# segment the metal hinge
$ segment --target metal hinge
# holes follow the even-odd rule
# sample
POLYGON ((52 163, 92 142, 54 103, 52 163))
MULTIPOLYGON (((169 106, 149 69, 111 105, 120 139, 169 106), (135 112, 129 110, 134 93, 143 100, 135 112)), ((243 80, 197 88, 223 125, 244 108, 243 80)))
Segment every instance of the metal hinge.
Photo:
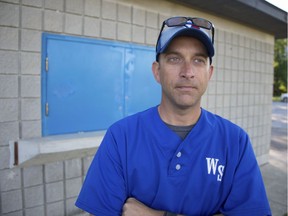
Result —
POLYGON ((48 72, 49 66, 48 57, 46 57, 45 62, 45 68, 46 72, 48 72))
POLYGON ((48 116, 49 112, 49 104, 47 102, 45 105, 45 115, 48 116))
POLYGON ((16 142, 18 141, 14 142, 14 164, 12 165, 17 166, 19 164, 19 160, 18 149, 18 142, 16 142))

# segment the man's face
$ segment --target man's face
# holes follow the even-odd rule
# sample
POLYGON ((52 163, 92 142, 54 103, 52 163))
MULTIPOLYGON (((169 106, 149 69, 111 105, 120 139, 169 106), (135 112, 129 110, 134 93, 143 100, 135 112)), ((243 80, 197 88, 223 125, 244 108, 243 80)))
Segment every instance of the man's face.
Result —
POLYGON ((162 88, 162 99, 161 104, 175 108, 185 109, 200 106, 201 97, 206 90, 209 81, 213 73, 213 66, 210 65, 209 58, 206 50, 203 44, 197 39, 190 37, 186 37, 178 37, 173 40, 165 52, 159 56, 159 62, 154 62, 152 67, 154 76, 157 82, 161 84, 162 88))

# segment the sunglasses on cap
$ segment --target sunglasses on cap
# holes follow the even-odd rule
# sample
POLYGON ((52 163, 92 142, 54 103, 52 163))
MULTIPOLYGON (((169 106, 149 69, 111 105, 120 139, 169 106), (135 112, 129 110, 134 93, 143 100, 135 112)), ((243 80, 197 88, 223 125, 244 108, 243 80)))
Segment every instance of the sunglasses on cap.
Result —
POLYGON ((176 16, 178 17, 173 17, 166 19, 168 20, 163 21, 161 29, 157 40, 156 49, 156 60, 158 60, 159 53, 163 52, 163 49, 170 43, 171 39, 175 37, 175 35, 179 35, 179 34, 187 29, 195 30, 193 34, 204 43, 210 53, 209 57, 212 57, 214 54, 214 47, 213 49, 214 41, 214 31, 215 33, 214 25, 209 21, 205 19, 201 18, 193 17, 195 18, 189 17, 184 17, 176 16))

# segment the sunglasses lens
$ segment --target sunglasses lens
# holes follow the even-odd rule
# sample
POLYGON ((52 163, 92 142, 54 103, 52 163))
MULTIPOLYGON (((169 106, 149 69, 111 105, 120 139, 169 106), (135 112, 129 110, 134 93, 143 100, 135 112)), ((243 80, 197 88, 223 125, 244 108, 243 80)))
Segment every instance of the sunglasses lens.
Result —
POLYGON ((187 22, 187 18, 185 17, 173 17, 166 20, 166 25, 169 27, 181 25, 183 25, 187 22))
POLYGON ((194 24, 200 27, 206 28, 207 29, 211 29, 212 25, 210 22, 204 19, 199 18, 195 18, 192 20, 194 24))

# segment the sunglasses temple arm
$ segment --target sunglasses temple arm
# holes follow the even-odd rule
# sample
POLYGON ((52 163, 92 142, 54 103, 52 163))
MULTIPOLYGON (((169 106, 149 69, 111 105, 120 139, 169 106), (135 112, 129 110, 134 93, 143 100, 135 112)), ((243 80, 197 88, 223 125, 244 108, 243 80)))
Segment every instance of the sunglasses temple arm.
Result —
POLYGON ((215 30, 213 26, 212 27, 212 43, 214 46, 214 35, 215 31, 214 33, 215 30))
POLYGON ((159 41, 160 38, 165 25, 165 21, 164 21, 161 28, 160 32, 158 36, 156 47, 157 48, 159 41))

